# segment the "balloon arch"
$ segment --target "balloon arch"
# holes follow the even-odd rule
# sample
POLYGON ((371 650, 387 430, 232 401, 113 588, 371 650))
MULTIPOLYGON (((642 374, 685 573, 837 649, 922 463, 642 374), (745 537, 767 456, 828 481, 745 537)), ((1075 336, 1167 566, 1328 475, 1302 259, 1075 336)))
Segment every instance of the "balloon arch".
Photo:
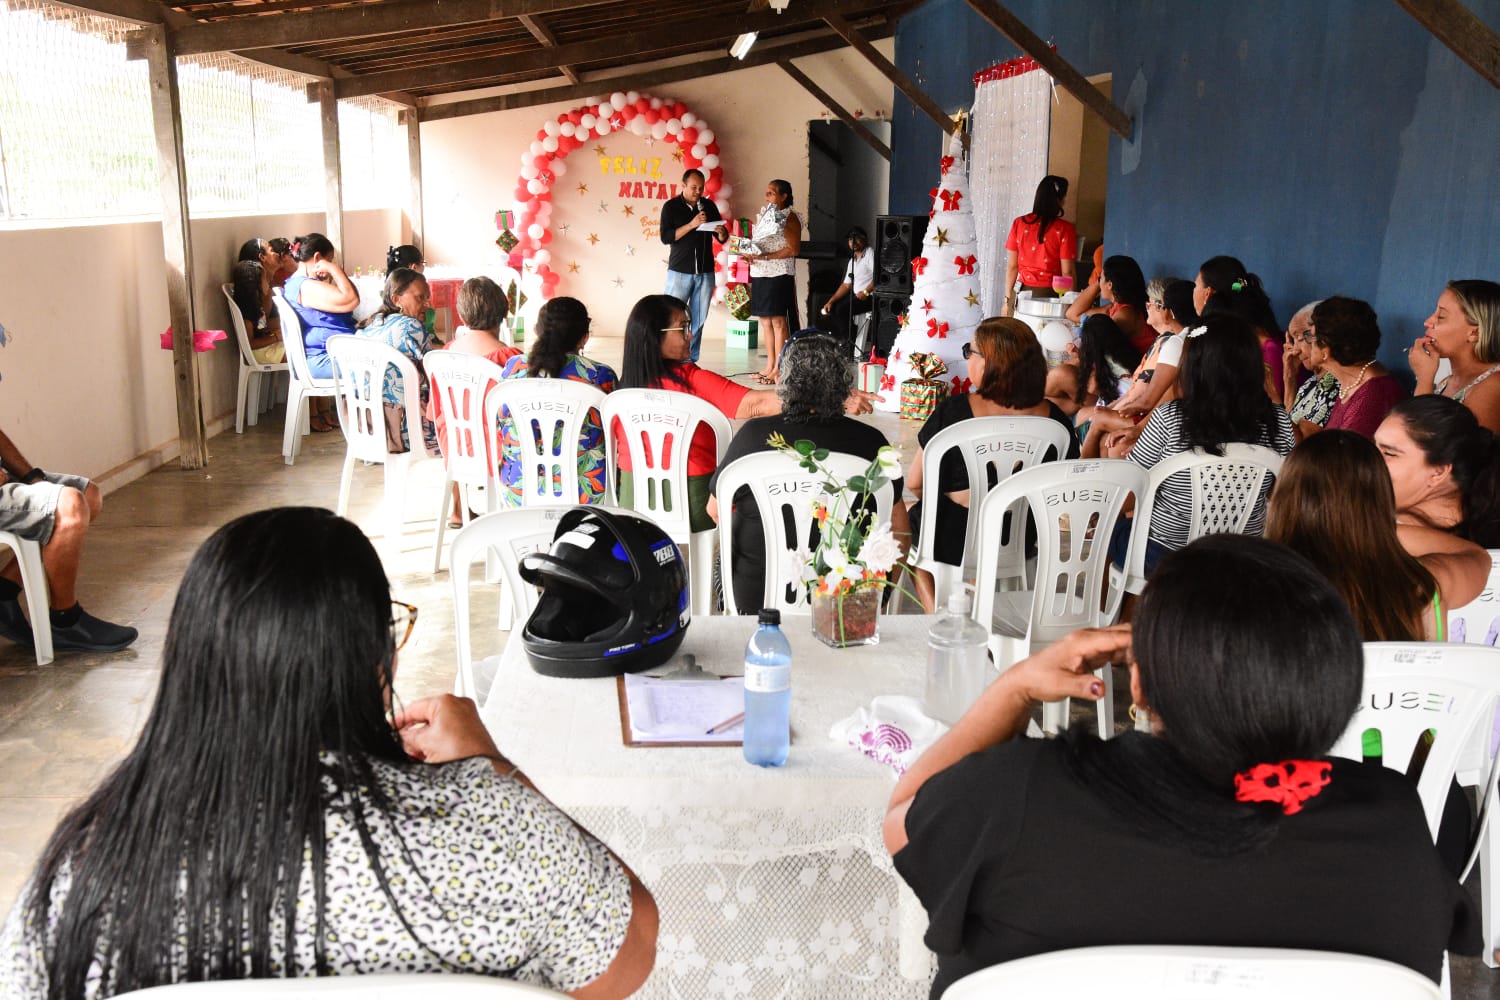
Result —
MULTIPOLYGON (((722 217, 729 220, 730 185, 725 183, 715 133, 683 103, 630 91, 613 93, 607 98, 591 101, 543 122, 527 151, 522 154, 513 210, 519 224, 511 260, 519 256, 521 267, 529 263, 540 277, 545 297, 552 298, 561 276, 551 268, 552 212, 551 189, 556 180, 566 173, 566 156, 597 138, 623 131, 643 138, 674 143, 682 152, 683 169, 698 168, 705 175, 705 193, 716 203, 722 217)), ((722 297, 726 282, 722 246, 718 252, 715 299, 722 297)))

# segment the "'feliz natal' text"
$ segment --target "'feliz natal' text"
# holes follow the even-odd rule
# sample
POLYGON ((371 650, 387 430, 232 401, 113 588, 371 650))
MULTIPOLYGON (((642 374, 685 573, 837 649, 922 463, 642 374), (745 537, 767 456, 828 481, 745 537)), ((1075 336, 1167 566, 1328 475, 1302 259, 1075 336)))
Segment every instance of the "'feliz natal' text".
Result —
POLYGON ((660 182, 662 157, 602 157, 598 160, 601 174, 629 175, 634 177, 649 178, 644 180, 621 180, 617 196, 621 198, 641 198, 664 201, 676 196, 680 187, 676 183, 660 182))

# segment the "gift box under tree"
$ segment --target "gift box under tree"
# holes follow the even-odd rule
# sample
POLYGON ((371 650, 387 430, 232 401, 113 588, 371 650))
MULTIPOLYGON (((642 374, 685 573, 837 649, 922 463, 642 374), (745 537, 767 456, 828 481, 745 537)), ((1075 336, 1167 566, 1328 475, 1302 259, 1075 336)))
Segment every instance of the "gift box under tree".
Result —
POLYGON ((919 352, 908 355, 908 361, 915 376, 902 381, 900 387, 900 418, 925 421, 948 392, 949 385, 939 378, 947 372, 946 364, 933 354, 919 352))
POLYGON ((737 349, 754 350, 758 345, 758 324, 755 318, 743 319, 730 318, 727 323, 726 334, 726 343, 728 347, 737 349))

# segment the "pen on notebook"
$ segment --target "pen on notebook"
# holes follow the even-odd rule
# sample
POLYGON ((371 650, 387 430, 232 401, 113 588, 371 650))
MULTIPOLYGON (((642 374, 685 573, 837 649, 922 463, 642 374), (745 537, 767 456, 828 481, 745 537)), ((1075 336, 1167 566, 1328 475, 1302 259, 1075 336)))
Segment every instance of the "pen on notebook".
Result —
POLYGON ((722 731, 726 730, 742 723, 745 717, 745 712, 740 712, 718 723, 706 730, 706 735, 715 735, 722 731))

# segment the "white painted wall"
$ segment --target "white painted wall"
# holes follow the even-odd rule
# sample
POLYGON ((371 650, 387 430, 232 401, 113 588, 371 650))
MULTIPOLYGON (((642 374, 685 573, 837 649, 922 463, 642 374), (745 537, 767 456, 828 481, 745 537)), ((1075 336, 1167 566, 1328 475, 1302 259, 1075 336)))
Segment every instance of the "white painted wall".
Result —
MULTIPOLYGON (((160 348, 160 335, 169 324, 160 222, 144 221, 0 230, 0 273, 6 277, 0 297, 0 319, 11 339, 0 352, 0 425, 30 459, 44 467, 96 477, 105 489, 115 488, 179 454, 172 354, 160 348)), ((230 338, 198 357, 206 420, 211 434, 233 425, 238 360, 226 303, 220 291, 242 242, 254 236, 296 235, 325 228, 322 213, 199 219, 192 224, 196 321, 199 329, 226 329, 230 338)), ((385 250, 402 233, 402 213, 392 209, 345 213, 346 244, 351 265, 383 263, 385 250)))
MULTIPOLYGON (((597 139, 567 157, 567 171, 553 187, 552 268, 563 276, 557 294, 579 297, 590 308, 596 335, 622 336, 626 316, 637 298, 663 289, 666 249, 655 234, 660 201, 619 197, 620 176, 613 174, 616 158, 631 160, 638 170, 660 157, 662 181, 679 182, 683 167, 669 158, 672 147, 620 132, 597 139), (611 173, 600 170, 605 157, 611 173), (602 145, 603 158, 592 150, 602 145)), ((581 101, 425 123, 421 127, 427 260, 477 270, 504 262, 495 244, 494 212, 511 208, 523 150, 527 150, 542 122, 585 102, 581 101)), ((761 66, 654 90, 651 95, 683 102, 716 132, 734 216, 753 216, 762 203, 767 180, 780 177, 791 182, 801 210, 808 185, 807 122, 823 117, 824 107, 776 66, 761 66)), ((871 117, 891 114, 892 85, 857 54, 845 50, 797 60, 797 66, 842 105, 871 117)), ((716 305, 708 325, 708 336, 722 336, 726 312, 716 305)), ((895 48, 890 39, 874 43, 890 58, 895 48)), ((805 264, 799 266, 799 293, 806 289, 805 264)), ((808 238, 836 239, 838 234, 813 232, 808 238)))

